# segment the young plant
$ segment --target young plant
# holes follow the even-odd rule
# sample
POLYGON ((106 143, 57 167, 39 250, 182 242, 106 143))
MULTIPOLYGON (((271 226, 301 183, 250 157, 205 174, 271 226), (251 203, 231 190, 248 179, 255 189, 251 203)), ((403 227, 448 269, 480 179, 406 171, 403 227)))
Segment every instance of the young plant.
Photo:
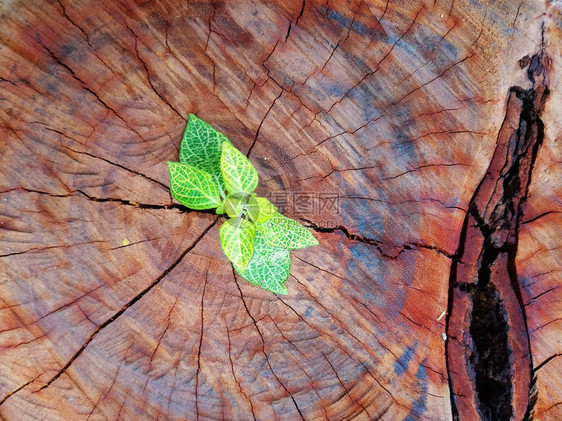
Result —
POLYGON ((187 207, 199 210, 216 208, 216 214, 226 214, 229 218, 222 225, 219 232, 222 250, 237 272, 250 283, 260 286, 264 289, 279 294, 288 294, 285 284, 290 272, 290 250, 317 245, 318 242, 308 229, 296 221, 282 215, 268 199, 257 196, 254 192, 258 184, 258 174, 248 158, 235 148, 227 137, 194 115, 190 114, 180 147, 179 162, 168 162, 170 177, 170 190, 176 200, 187 207))

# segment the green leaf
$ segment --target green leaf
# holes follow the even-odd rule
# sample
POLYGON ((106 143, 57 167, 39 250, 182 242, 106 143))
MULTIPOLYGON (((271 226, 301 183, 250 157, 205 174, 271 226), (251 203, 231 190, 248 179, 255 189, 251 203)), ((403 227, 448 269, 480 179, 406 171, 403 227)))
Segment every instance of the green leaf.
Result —
POLYGON ((176 162, 167 162, 170 175, 170 188, 172 196, 179 202, 187 207, 198 210, 215 208, 221 205, 221 201, 219 189, 211 176, 207 173, 189 165, 176 162))
POLYGON ((233 146, 229 143, 223 141, 222 154, 220 160, 220 165, 228 193, 230 194, 239 192, 252 193, 258 185, 258 175, 256 170, 246 156, 245 156, 233 146))
POLYGON ((288 290, 284 284, 289 276, 291 262, 289 250, 268 245, 265 241, 263 235, 256 231, 254 242, 254 254, 245 271, 241 271, 234 267, 242 277, 251 283, 259 286, 268 291, 279 294, 286 295, 288 290))
POLYGON ((239 197, 239 195, 229 195, 226 199, 224 203, 224 209, 230 218, 235 218, 239 217, 242 211, 243 207, 243 197, 239 197))
POLYGON ((246 208, 248 212, 248 216, 256 223, 259 224, 263 223, 270 219, 277 211, 277 209, 268 199, 261 197, 257 197, 255 194, 249 197, 249 202, 246 208))
POLYGON ((224 190, 224 184, 220 167, 220 161, 223 143, 230 143, 229 139, 224 135, 205 122, 194 115, 190 114, 182 140, 180 148, 179 161, 206 172, 214 178, 221 189, 224 190))
POLYGON ((297 249, 320 244, 309 230, 297 221, 284 216, 277 212, 267 221, 261 224, 257 224, 257 228, 264 237, 267 244, 288 249, 297 249))
POLYGON ((254 242, 255 230, 254 225, 247 220, 240 218, 226 220, 220 228, 219 233, 222 248, 225 255, 233 264, 237 270, 244 271, 251 260, 254 252, 254 242))

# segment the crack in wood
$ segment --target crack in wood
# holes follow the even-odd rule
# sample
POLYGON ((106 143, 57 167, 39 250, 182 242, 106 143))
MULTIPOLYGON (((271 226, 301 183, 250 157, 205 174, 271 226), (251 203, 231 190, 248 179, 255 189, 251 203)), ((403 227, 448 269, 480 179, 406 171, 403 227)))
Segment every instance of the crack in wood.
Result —
MULTIPOLYGON (((341 329, 354 339, 361 349, 366 350, 369 356, 376 359, 377 358, 375 354, 367 350, 372 349, 355 334, 351 332, 350 328, 336 316, 334 312, 329 310, 315 295, 311 293, 302 281, 294 275, 289 275, 300 284, 310 297, 318 306, 322 308, 332 321, 332 322, 337 328, 341 329)), ((394 397, 388 388, 384 386, 378 378, 372 373, 364 362, 357 357, 352 357, 347 351, 343 351, 348 355, 362 365, 366 372, 389 396, 398 406, 406 407, 394 397)), ((379 345, 388 352, 397 358, 395 354, 388 348, 384 346, 377 336, 373 334, 373 336, 379 345)))
POLYGON ((201 368, 201 353, 203 344, 204 332, 204 303, 205 293, 208 282, 208 273, 210 262, 205 271, 205 280, 201 297, 200 306, 200 315, 201 325, 199 341, 197 356, 197 368, 195 376, 195 403, 197 419, 199 419, 199 376, 201 368))
POLYGON ((552 211, 547 211, 540 214, 536 216, 531 219, 527 220, 521 222, 522 225, 531 223, 545 216, 552 214, 562 214, 562 212, 560 211, 554 211, 550 210, 552 211))
POLYGON ((341 103, 351 92, 357 88, 367 79, 375 75, 379 71, 380 67, 383 62, 392 52, 395 47, 410 30, 411 30, 420 14, 425 6, 423 5, 418 11, 409 25, 399 38, 394 42, 389 50, 378 62, 375 69, 362 77, 361 79, 345 92, 341 98, 334 102, 326 112, 328 115, 336 105, 341 103))
POLYGON ((456 66, 473 57, 475 53, 473 53, 468 55, 462 59, 454 63, 448 67, 438 75, 428 81, 423 83, 400 98, 395 102, 389 105, 395 106, 411 95, 415 92, 421 89, 430 84, 436 80, 444 76, 448 72, 456 66))
POLYGON ((45 373, 43 372, 38 375, 32 379, 20 386, 16 389, 11 392, 8 393, 5 397, 0 400, 0 406, 8 399, 13 395, 17 393, 21 390, 23 389, 34 382, 41 376, 45 373))
POLYGON ((82 27, 77 24, 74 20, 70 18, 64 5, 61 0, 57 0, 57 4, 58 3, 62 10, 61 12, 62 16, 82 33, 90 49, 97 59, 101 61, 104 65, 115 77, 123 82, 119 76, 114 72, 112 68, 103 58, 99 56, 96 49, 92 44, 89 36, 82 27))
POLYGON ((540 117, 549 94, 547 69, 550 61, 542 49, 528 61, 527 75, 533 86, 526 90, 515 85, 509 89, 505 118, 498 133, 496 147, 487 171, 473 195, 463 224, 458 247, 451 266, 446 324, 446 358, 453 420, 479 418, 492 420, 509 419, 528 419, 536 398, 536 385, 532 375, 533 365, 525 309, 515 263, 518 244, 518 235, 535 161, 544 136, 544 125, 540 117))
MULTIPOLYGON (((130 344, 126 349, 116 372, 109 387, 105 393, 101 392, 99 397, 96 403, 91 410, 86 419, 88 421, 91 417, 95 411, 102 399, 105 399, 111 392, 113 388, 120 373, 121 369, 125 364, 128 358, 129 351, 135 343, 136 340, 134 336, 130 344)), ((107 419, 109 417, 106 415, 107 419)), ((100 411, 101 413, 101 408, 100 411)))
POLYGON ((277 381, 291 399, 301 419, 304 421, 305 419, 302 412, 297 403, 293 395, 287 388, 275 372, 270 362, 268 355, 265 350, 265 341, 257 323, 258 322, 255 318, 250 312, 245 300, 241 289, 239 285, 234 267, 232 267, 233 277, 238 290, 239 290, 240 296, 241 299, 246 312, 250 318, 261 340, 262 347, 261 348, 263 354, 266 362, 271 372, 277 381))
MULTIPOLYGON (((158 185, 163 188, 168 192, 170 188, 161 182, 150 177, 145 174, 132 169, 103 157, 84 151, 76 150, 61 143, 62 147, 76 154, 84 155, 96 159, 103 161, 111 165, 122 169, 133 174, 140 176, 158 185)), ((34 123, 43 126, 47 130, 58 134, 63 137, 68 139, 73 142, 79 143, 74 139, 63 132, 57 129, 51 127, 43 123, 37 122, 34 123)))
MULTIPOLYGON (((290 340, 283 332, 274 318, 268 314, 263 318, 267 317, 271 321, 278 331, 281 336, 289 345, 293 347, 295 351, 297 351, 305 362, 308 356, 295 345, 295 341, 290 340)), ((308 372, 305 369, 306 364, 299 364, 299 360, 293 357, 292 359, 295 366, 299 368, 307 378, 309 383, 315 385, 315 382, 308 372)), ((322 398, 318 392, 318 390, 314 387, 313 389, 319 402, 322 398)), ((325 418, 328 419, 328 416, 326 411, 326 407, 322 407, 325 418)))
MULTIPOLYGON (((334 373, 339 383, 344 390, 344 394, 341 396, 348 396, 352 403, 360 407, 361 408, 360 412, 364 411, 368 414, 371 419, 372 417, 367 410, 367 408, 363 405, 350 394, 350 391, 339 376, 337 371, 324 352, 320 351, 324 358, 327 362, 331 369, 334 373)), ((360 415, 357 413, 352 415, 355 416, 360 415)))
POLYGON ((149 84, 154 93, 176 114, 185 122, 187 122, 187 120, 159 91, 155 87, 153 82, 147 65, 145 61, 141 58, 138 47, 138 43, 139 39, 137 34, 125 23, 126 27, 133 37, 134 39, 134 48, 137 58, 142 65, 146 74, 146 77, 149 84))
POLYGON ((248 158, 250 154, 256 143, 262 126, 265 121, 273 108, 277 100, 280 98, 284 91, 282 87, 281 89, 282 89, 278 96, 274 99, 271 105, 265 114, 258 127, 252 143, 246 155, 248 158))
POLYGON ((146 374, 146 379, 142 390, 142 394, 144 397, 144 402, 147 402, 149 395, 146 394, 146 389, 150 380, 150 376, 152 371, 154 359, 162 343, 164 337, 168 331, 171 325, 171 317, 172 313, 176 307, 177 303, 179 299, 180 292, 179 291, 169 310, 166 318, 167 322, 161 334, 158 338, 157 343, 152 353, 149 358, 149 365, 146 374))
POLYGON ((111 112, 124 123, 127 128, 133 132, 142 140, 146 143, 146 139, 123 118, 116 110, 111 107, 93 90, 81 79, 77 75, 72 68, 63 62, 62 62, 60 58, 54 54, 54 52, 41 42, 41 39, 37 35, 38 41, 53 60, 59 65, 68 71, 72 78, 78 82, 83 89, 89 93, 105 108, 111 112))
POLYGON ((239 391, 244 398, 248 403, 251 412, 253 417, 254 421, 258 420, 255 415, 255 411, 253 405, 251 401, 251 396, 248 396, 241 385, 239 380, 235 373, 234 366, 230 350, 232 349, 232 346, 230 336, 230 331, 227 323, 225 318, 225 322, 228 344, 227 348, 229 361, 232 374, 239 391))
MULTIPOLYGON (((295 27, 297 26, 299 19, 303 14, 304 13, 305 5, 305 0, 302 1, 302 6, 299 14, 296 18, 295 23, 295 27)), ((287 33, 285 37, 284 43, 287 43, 287 41, 291 32, 292 26, 292 22, 290 22, 288 28, 287 33)))
POLYGON ((81 246, 94 244, 101 243, 105 243, 110 242, 105 240, 96 240, 94 241, 89 241, 72 244, 54 245, 47 246, 41 247, 34 247, 21 251, 8 253, 4 254, 0 254, 0 258, 3 258, 18 255, 25 254, 31 252, 37 252, 54 249, 61 248, 67 249, 71 247, 81 246))
POLYGON ((150 204, 140 203, 126 199, 109 197, 98 197, 90 195, 81 190, 73 190, 66 194, 60 194, 43 191, 21 187, 17 187, 0 192, 1 195, 15 191, 24 191, 28 193, 32 193, 57 198, 82 197, 95 202, 108 202, 115 203, 126 206, 132 206, 141 209, 164 210, 174 210, 185 213, 195 213, 193 212, 215 215, 217 214, 213 209, 201 210, 194 210, 186 207, 178 203, 160 204, 150 204))
POLYGON ((441 254, 450 259, 454 257, 452 254, 440 248, 436 245, 419 243, 413 242, 401 245, 400 250, 396 255, 392 255, 385 252, 381 247, 384 243, 379 240, 352 233, 343 225, 339 225, 335 227, 323 227, 318 225, 312 221, 304 218, 297 218, 301 221, 305 223, 307 227, 314 230, 314 231, 328 233, 340 232, 346 236, 350 240, 360 242, 374 246, 383 257, 393 260, 397 259, 403 252, 417 248, 433 250, 441 254))
MULTIPOLYGON (((347 32, 345 37, 339 39, 334 47, 330 53, 329 57, 326 60, 322 66, 318 71, 317 67, 312 73, 308 74, 302 83, 297 82, 300 86, 305 86, 310 77, 319 73, 323 72, 328 63, 332 58, 335 53, 342 44, 346 42, 349 37, 356 18, 360 10, 362 3, 363 5, 363 0, 357 5, 357 9, 354 13, 352 18, 347 28, 347 32)), ((326 15, 329 9, 325 7, 326 15)), ((303 11, 304 9, 304 0, 303 2, 303 11)), ((331 46, 331 43, 328 44, 331 46)))
POLYGON ((542 368, 552 360, 558 357, 562 356, 561 352, 556 354, 552 355, 536 366, 533 370, 534 374, 535 373, 542 368))
MULTIPOLYGON (((59 369, 57 373, 53 376, 42 386, 32 393, 38 392, 48 387, 70 368, 71 364, 83 353, 86 348, 102 330, 120 317, 125 311, 136 303, 164 279, 203 238, 214 226, 218 222, 219 218, 218 216, 180 255, 166 270, 144 289, 130 300, 118 311, 114 315, 98 326, 88 338, 66 363, 59 369)), ((16 393, 35 381, 39 376, 34 379, 21 386, 15 390, 7 394, 4 398, 0 400, 1 406, 5 401, 16 393)))

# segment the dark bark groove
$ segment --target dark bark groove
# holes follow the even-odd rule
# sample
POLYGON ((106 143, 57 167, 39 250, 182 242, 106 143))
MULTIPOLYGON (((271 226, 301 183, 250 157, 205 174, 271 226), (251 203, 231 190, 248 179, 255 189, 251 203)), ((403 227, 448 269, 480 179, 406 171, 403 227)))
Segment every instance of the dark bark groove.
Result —
POLYGON ((515 261, 518 243, 518 231, 536 157, 544 136, 544 125, 540 116, 549 93, 547 71, 549 59, 542 51, 532 57, 519 61, 522 67, 528 67, 527 75, 533 86, 526 90, 516 86, 509 89, 506 116, 498 135, 497 144, 489 167, 470 203, 461 234, 459 246, 451 267, 447 328, 446 358, 448 367, 453 419, 472 419, 476 416, 486 420, 528 419, 533 399, 529 399, 533 385, 531 380, 532 360, 524 305, 521 295, 515 261), (462 325, 470 327, 464 331, 462 325))

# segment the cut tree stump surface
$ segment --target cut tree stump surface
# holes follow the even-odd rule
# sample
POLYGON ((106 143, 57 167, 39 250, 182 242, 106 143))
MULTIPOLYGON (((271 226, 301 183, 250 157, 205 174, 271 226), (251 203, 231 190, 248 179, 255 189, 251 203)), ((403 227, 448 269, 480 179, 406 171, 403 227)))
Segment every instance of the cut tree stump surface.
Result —
POLYGON ((186 419, 433 420, 484 418, 562 420, 561 368, 562 164, 562 6, 561 2, 393 1, 304 2, 29 1, 0 2, 0 417, 11 420, 186 419), (187 209, 170 198, 166 160, 177 161, 180 141, 189 113, 194 113, 227 135, 251 160, 260 174, 258 193, 313 230, 321 245, 294 252, 287 297, 266 292, 237 277, 220 249, 218 231, 223 217, 187 209))

